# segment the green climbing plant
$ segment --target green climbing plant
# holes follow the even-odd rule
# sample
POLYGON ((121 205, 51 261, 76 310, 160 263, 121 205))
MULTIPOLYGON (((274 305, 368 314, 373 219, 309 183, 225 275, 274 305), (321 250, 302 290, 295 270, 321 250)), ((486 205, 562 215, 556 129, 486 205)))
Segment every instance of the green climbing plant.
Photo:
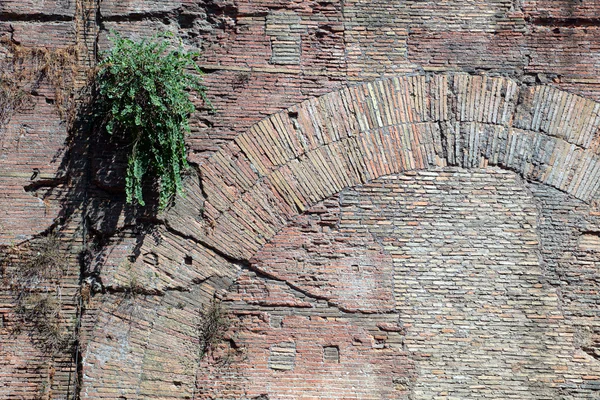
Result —
POLYGON ((98 109, 107 132, 128 142, 128 161, 125 181, 127 202, 145 205, 142 193, 143 183, 147 176, 154 177, 159 193, 159 208, 164 209, 176 193, 183 193, 182 172, 188 167, 184 136, 190 129, 188 119, 195 108, 190 98, 190 90, 198 93, 210 108, 210 103, 206 97, 206 89, 201 83, 202 72, 193 60, 198 54, 185 52, 181 44, 173 48, 173 35, 164 33, 139 41, 133 41, 113 32, 112 48, 104 54, 97 72, 98 109))

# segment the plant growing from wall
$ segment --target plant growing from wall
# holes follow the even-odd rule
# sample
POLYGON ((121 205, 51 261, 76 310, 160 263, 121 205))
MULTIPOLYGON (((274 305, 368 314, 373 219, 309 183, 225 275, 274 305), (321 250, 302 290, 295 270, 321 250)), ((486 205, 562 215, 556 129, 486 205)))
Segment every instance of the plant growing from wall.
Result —
POLYGON ((210 303, 206 304, 199 312, 199 322, 197 326, 197 330, 200 348, 199 357, 201 359, 212 350, 222 339, 225 333, 229 328, 229 317, 226 310, 219 300, 213 298, 210 303))
POLYGON ((4 77, 0 76, 0 129, 7 122, 14 113, 21 110, 27 99, 27 94, 23 90, 19 88, 15 82, 9 80, 4 77))
POLYGON ((34 106, 33 95, 43 84, 50 84, 54 91, 54 99, 46 99, 54 103, 61 117, 72 123, 74 101, 76 96, 75 83, 76 77, 80 71, 77 61, 81 50, 76 46, 69 46, 62 48, 49 49, 44 47, 28 47, 22 46, 8 38, 0 38, 0 53, 6 53, 0 60, 0 129, 16 113, 21 112, 34 106))
POLYGON ((66 322, 63 315, 62 292, 62 282, 68 260, 68 256, 61 247, 61 241, 58 233, 53 230, 44 235, 30 241, 20 248, 16 246, 6 250, 4 259, 0 261, 0 266, 5 271, 10 272, 5 277, 15 295, 15 306, 14 310, 16 318, 12 327, 14 333, 18 333, 24 328, 28 328, 36 344, 51 355, 62 353, 68 350, 73 343, 74 338, 70 327, 66 322))
POLYGON ((32 257, 23 263, 19 271, 18 281, 21 286, 29 288, 33 288, 41 282, 60 282, 67 264, 67 258, 60 247, 60 238, 56 232, 52 231, 40 238, 35 247, 32 248, 33 252, 32 257))
POLYGON ((128 160, 126 176, 126 194, 128 204, 134 201, 145 206, 141 188, 148 173, 155 178, 159 193, 159 208, 164 209, 174 195, 182 192, 182 173, 188 166, 183 135, 190 130, 188 119, 195 108, 190 98, 189 89, 196 91, 209 106, 205 93, 205 88, 201 83, 201 71, 193 60, 197 53, 186 53, 181 45, 173 50, 168 39, 171 35, 163 34, 136 42, 113 33, 113 48, 102 58, 97 74, 98 104, 103 123, 108 133, 128 143, 128 160))
POLYGON ((15 310, 17 314, 21 317, 24 324, 29 324, 35 329, 37 342, 42 347, 51 354, 57 354, 69 349, 73 342, 73 336, 64 325, 62 313, 62 305, 59 294, 54 293, 24 293, 19 297, 17 306, 15 310))

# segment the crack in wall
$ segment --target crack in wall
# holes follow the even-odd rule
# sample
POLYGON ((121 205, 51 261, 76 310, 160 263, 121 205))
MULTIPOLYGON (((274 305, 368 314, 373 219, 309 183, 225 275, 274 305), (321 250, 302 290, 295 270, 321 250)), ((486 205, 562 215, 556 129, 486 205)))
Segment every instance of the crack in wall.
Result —
POLYGON ((61 14, 36 13, 30 14, 15 13, 3 11, 0 11, 0 22, 23 22, 42 23, 65 22, 70 22, 75 20, 75 17, 69 15, 61 14))
POLYGON ((551 17, 540 17, 538 18, 531 18, 527 21, 533 25, 546 27, 553 28, 557 27, 570 28, 577 28, 600 27, 600 18, 595 18, 573 17, 569 18, 551 17))

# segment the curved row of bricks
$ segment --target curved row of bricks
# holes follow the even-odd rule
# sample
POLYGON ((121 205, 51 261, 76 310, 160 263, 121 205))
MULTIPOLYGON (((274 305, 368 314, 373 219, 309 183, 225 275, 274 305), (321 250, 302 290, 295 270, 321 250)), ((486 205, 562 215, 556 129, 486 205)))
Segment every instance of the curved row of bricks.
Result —
POLYGON ((597 197, 600 183, 599 141, 600 103, 547 86, 522 86, 509 78, 462 74, 439 74, 392 77, 351 87, 309 100, 262 120, 219 151, 201 166, 203 188, 206 195, 203 212, 213 221, 211 230, 202 240, 232 257, 248 259, 293 217, 318 202, 348 187, 359 185, 382 176, 413 170, 451 165, 472 168, 494 165, 513 170, 526 179, 549 185, 589 203, 597 197))

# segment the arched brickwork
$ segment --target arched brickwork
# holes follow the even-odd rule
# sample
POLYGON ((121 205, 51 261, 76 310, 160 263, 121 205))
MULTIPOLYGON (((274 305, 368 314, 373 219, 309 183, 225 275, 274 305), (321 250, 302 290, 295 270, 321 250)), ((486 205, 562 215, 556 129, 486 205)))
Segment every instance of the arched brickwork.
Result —
MULTIPOLYGON (((282 366, 269 367, 270 354, 297 352, 299 361, 289 375, 299 384, 272 389, 276 397, 291 390, 296 398, 307 376, 332 377, 311 367, 324 359, 324 348, 336 344, 340 357, 339 370, 347 374, 346 362, 373 370, 368 388, 382 389, 381 398, 393 398, 394 378, 405 395, 414 381, 417 389, 439 378, 414 376, 422 333, 398 324, 400 314, 407 319, 425 298, 416 288, 401 305, 396 290, 419 280, 429 282, 429 260, 423 260, 421 269, 401 264, 404 253, 389 249, 404 232, 412 232, 418 218, 411 207, 399 208, 403 201, 425 209, 444 200, 451 219, 444 234, 464 240, 462 253, 478 253, 477 270, 466 268, 460 273, 449 267, 443 281, 488 288, 490 309, 468 314, 485 338, 487 329, 500 338, 488 346, 504 345, 508 349, 535 342, 541 358, 522 351, 517 361, 544 367, 528 377, 549 377, 548 368, 564 368, 551 379, 570 377, 565 387, 584 376, 595 381, 598 368, 571 338, 582 333, 582 342, 595 344, 597 310, 591 307, 597 299, 597 255, 579 250, 580 232, 588 232, 591 246, 597 245, 600 221, 585 204, 597 201, 600 169, 597 152, 600 104, 547 86, 524 87, 507 78, 444 74, 394 77, 349 88, 309 100, 260 122, 201 164, 201 180, 189 179, 189 190, 163 216, 165 225, 141 242, 126 238, 106 252, 102 267, 103 283, 107 289, 83 357, 84 398, 102 398, 108 386, 123 395, 169 398, 175 393, 195 393, 201 398, 246 398, 263 395, 262 384, 280 372, 282 366), (233 347, 247 349, 248 363, 234 361, 232 376, 207 358, 195 370, 196 313, 217 291, 240 324, 232 327, 233 347), (367 193, 356 201, 383 202, 359 215, 346 209, 348 189, 391 188, 396 173, 412 180, 447 173, 448 185, 442 184, 426 198, 396 191, 392 200, 367 193), (485 324, 488 313, 504 310, 494 305, 514 300, 501 293, 526 293, 511 310, 528 323, 516 341, 512 327, 522 323, 508 319, 506 335, 494 324, 485 324), (472 273, 491 273, 507 265, 488 260, 488 247, 504 257, 513 250, 514 275, 501 275, 500 294, 495 293, 497 280, 482 275, 482 283, 472 284, 472 273), (495 210, 468 208, 475 222, 462 231, 457 196, 445 195, 458 187, 474 200, 469 207, 481 207, 480 196, 495 210), (375 337, 386 337, 381 344, 409 343, 415 333, 416 353, 375 348, 375 337), (148 295, 123 303, 122 290, 130 285, 132 273, 148 295), (512 235, 514 242, 498 250, 494 243, 505 239, 504 234, 512 235), (558 303, 555 286, 545 286, 549 280, 559 287, 568 303, 558 303), (377 225, 368 213, 374 213, 392 225, 377 225), (305 229, 312 224, 324 227, 312 236, 305 229), (140 257, 132 264, 127 257, 137 247, 140 257), (525 185, 516 174, 544 185, 525 185), (322 214, 327 202, 339 215, 322 214), (324 236, 336 224, 347 229, 324 236), (491 245, 471 249, 469 240, 491 245), (354 336, 365 338, 357 349, 354 336), (393 239, 383 246, 376 238, 393 239), (568 352, 567 363, 556 361, 568 352), (124 353, 130 368, 123 370, 124 353), (336 254, 333 261, 318 258, 336 254), (343 212, 353 214, 344 222, 343 212)), ((449 354, 458 352, 451 344, 463 341, 465 332, 446 331, 436 336, 449 354)), ((516 385, 523 389, 512 397, 525 398, 522 393, 551 398, 542 384, 516 385)), ((433 262, 444 261, 441 246, 416 244, 415 248, 442 255, 433 262)), ((500 357, 494 349, 485 355, 504 365, 515 356, 500 357)), ((454 306, 447 306, 449 318, 441 329, 453 329, 454 306)), ((434 237, 435 223, 419 232, 434 237)), ((498 369, 514 383, 511 367, 498 369)), ((439 299, 429 301, 430 310, 439 310, 439 299)), ((575 389, 593 393, 585 382, 575 389)), ((457 356, 456 365, 474 366, 457 356)), ((223 356, 229 357, 232 346, 224 345, 223 356)), ((443 305, 455 301, 441 294, 443 305)), ((338 379, 335 384, 342 388, 347 381, 338 379)))
MULTIPOLYGON (((204 211, 211 227, 205 239, 210 246, 235 258, 248 259, 294 216, 344 188, 359 185, 383 176, 410 170, 444 166, 477 167, 495 165, 515 171, 525 178, 554 187, 586 202, 598 199, 600 164, 598 156, 600 117, 600 103, 547 86, 523 86, 508 78, 461 74, 436 74, 392 77, 351 87, 309 100, 262 120, 217 153, 202 166, 203 189, 206 196, 204 211)), ((189 223, 186 229, 195 229, 189 223)))

